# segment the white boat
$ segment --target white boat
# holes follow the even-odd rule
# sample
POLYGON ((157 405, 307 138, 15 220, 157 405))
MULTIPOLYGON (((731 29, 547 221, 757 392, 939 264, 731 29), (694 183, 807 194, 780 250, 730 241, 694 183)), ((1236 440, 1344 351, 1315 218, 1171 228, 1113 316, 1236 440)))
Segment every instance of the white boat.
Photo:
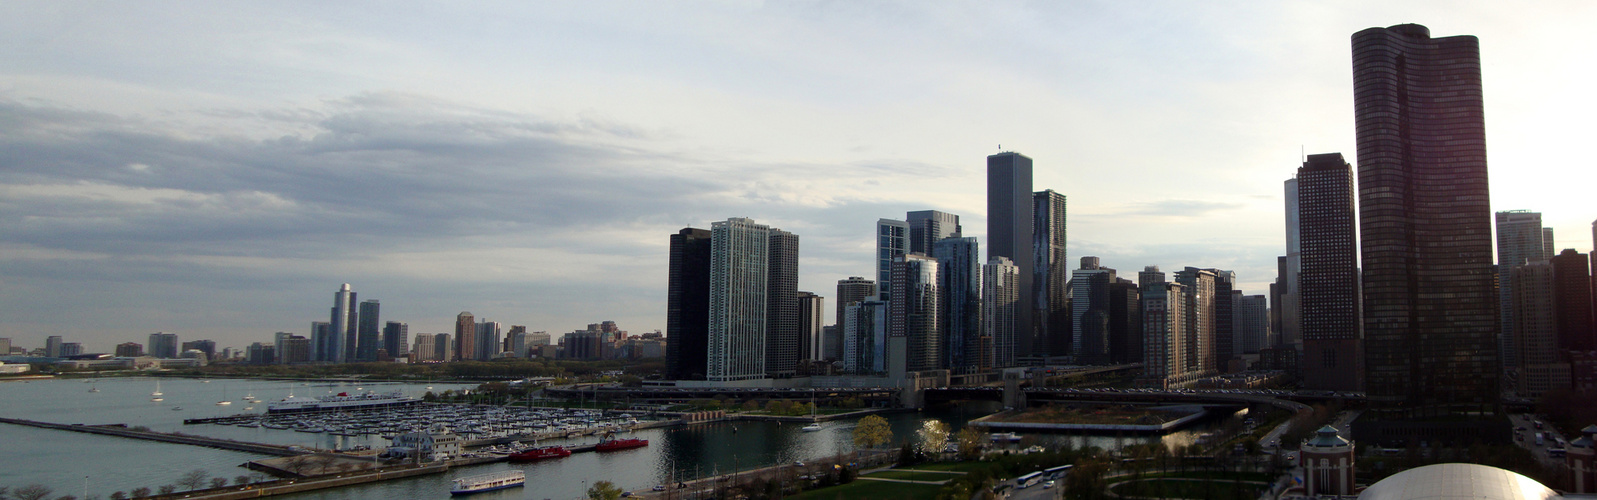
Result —
POLYGON ((156 397, 163 396, 163 392, 161 391, 160 382, 157 378, 157 386, 155 391, 151 395, 156 397))
POLYGON ((817 422, 802 427, 801 430, 805 432, 813 432, 818 431, 822 429, 822 425, 817 422))
POLYGON ((524 470, 508 470, 493 473, 453 479, 454 485, 451 491, 451 495, 462 495, 524 486, 525 480, 524 470))
POLYGON ((231 405, 233 403, 230 401, 222 400, 224 401, 219 401, 214 404, 221 406, 231 405))

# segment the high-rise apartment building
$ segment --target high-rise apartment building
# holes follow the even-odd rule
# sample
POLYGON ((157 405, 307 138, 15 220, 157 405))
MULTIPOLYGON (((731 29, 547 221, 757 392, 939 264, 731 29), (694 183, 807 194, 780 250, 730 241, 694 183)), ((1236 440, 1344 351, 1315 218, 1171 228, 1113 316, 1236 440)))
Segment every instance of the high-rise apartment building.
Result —
POLYGON ((941 369, 942 329, 938 320, 941 298, 939 286, 939 267, 936 259, 922 254, 909 254, 893 259, 891 285, 892 294, 889 300, 889 344, 895 336, 904 338, 906 347, 905 366, 908 372, 941 369))
POLYGON ((797 284, 798 278, 799 236, 772 227, 769 231, 767 268, 765 364, 766 376, 773 378, 789 378, 795 375, 800 355, 802 340, 797 284))
POLYGON ((331 336, 327 361, 342 363, 349 360, 351 352, 354 347, 354 337, 358 320, 358 311, 354 309, 355 305, 355 294, 348 283, 344 283, 339 290, 335 292, 334 303, 330 313, 331 336))
POLYGON ((449 333, 439 333, 434 335, 435 348, 434 359, 441 361, 457 360, 458 357, 454 348, 455 344, 449 333))
POLYGON ((937 260, 940 300, 939 322, 942 332, 942 366, 956 373, 972 373, 980 370, 980 339, 982 335, 981 282, 982 263, 977 237, 951 237, 934 242, 931 255, 937 260))
POLYGON ((312 360, 319 362, 329 362, 336 358, 333 354, 335 348, 335 344, 332 339, 332 330, 330 322, 314 321, 311 326, 311 338, 312 360))
POLYGON ((808 291, 797 291, 799 344, 800 345, 799 360, 806 362, 825 359, 822 332, 825 323, 824 304, 824 297, 808 291))
POLYGON ((1510 369, 1518 367, 1517 342, 1512 337, 1515 330, 1514 308, 1512 300, 1515 280, 1513 274, 1514 267, 1551 258, 1551 228, 1542 227, 1542 217, 1540 213, 1521 210, 1495 212, 1495 220, 1497 239, 1497 271, 1500 327, 1498 335, 1499 349, 1503 366, 1510 369))
POLYGON ((62 357, 71 357, 83 354, 81 343, 73 342, 60 343, 59 354, 62 357))
MULTIPOLYGON (((1049 355, 1062 355, 1073 354, 1072 350, 1078 343, 1071 337, 1075 318, 1068 311, 1067 286, 1072 274, 1067 258, 1066 197, 1051 189, 1033 193, 1033 234, 1032 248, 1033 256, 1032 297, 1037 335, 1049 355)), ((1106 349, 1102 361, 1107 359, 1106 349)))
POLYGON ((1047 348, 1036 327, 1034 290, 1034 205, 1032 187, 1032 159, 1013 152, 1004 152, 987 157, 987 196, 988 258, 1005 257, 1019 270, 1020 313, 1014 319, 1014 354, 1016 358, 1047 355, 1047 348))
POLYGON ((710 290, 711 231, 688 227, 670 236, 666 330, 669 341, 666 346, 667 366, 667 377, 673 380, 704 380, 707 373, 709 300, 710 290))
POLYGON ((485 361, 495 359, 501 351, 502 341, 502 323, 490 321, 483 321, 476 324, 477 331, 475 355, 475 359, 485 361))
POLYGON ((883 373, 886 369, 886 353, 888 329, 888 309, 886 301, 878 300, 874 296, 846 306, 843 326, 843 354, 844 370, 850 373, 866 375, 883 373))
POLYGON ((214 359, 216 354, 215 341, 213 340, 204 339, 185 342, 181 343, 180 352, 185 352, 191 350, 197 350, 206 354, 207 359, 214 359))
POLYGON ((132 342, 126 342, 117 345, 115 349, 115 357, 139 357, 144 355, 143 345, 132 342))
POLYGON ((411 361, 415 363, 430 361, 440 361, 436 347, 436 341, 433 334, 425 333, 418 333, 414 338, 414 344, 410 351, 411 361))
POLYGON ((1558 348, 1559 338, 1555 273, 1553 265, 1546 260, 1538 260, 1526 264, 1513 266, 1511 273, 1515 281, 1511 302, 1515 322, 1511 334, 1521 361, 1518 371, 1516 393, 1526 397, 1538 397, 1555 388, 1567 388, 1571 386, 1569 364, 1563 360, 1558 348))
POLYGON ((58 358, 62 357, 62 353, 63 337, 57 335, 47 336, 45 350, 45 357, 54 358, 58 358))
POLYGON ((1591 277, 1588 265, 1588 256, 1573 249, 1566 249, 1550 259, 1554 274, 1555 310, 1558 334, 1557 350, 1562 351, 1597 351, 1597 316, 1593 306, 1593 293, 1589 285, 1591 277))
MULTIPOLYGON (((1175 281, 1183 285, 1185 301, 1183 308, 1187 322, 1184 328, 1185 338, 1184 354, 1186 358, 1183 365, 1187 372, 1195 376, 1215 373, 1213 362, 1216 347, 1215 336, 1217 322, 1215 305, 1218 301, 1220 277, 1213 270, 1188 267, 1175 273, 1175 281)), ((1227 290, 1224 296, 1226 302, 1230 301, 1230 294, 1227 290)))
POLYGON ((478 341, 478 332, 474 315, 464 311, 457 316, 453 340, 453 360, 460 361, 476 359, 478 341))
POLYGON ((1197 358, 1188 352, 1192 349, 1191 337, 1186 330, 1190 323, 1186 309, 1191 302, 1183 284, 1159 281, 1141 286, 1141 309, 1143 316, 1143 374, 1138 384, 1146 387, 1169 388, 1191 381, 1197 372, 1193 370, 1191 362, 1197 358))
MULTIPOLYGON (((1495 413, 1499 397, 1498 299, 1493 288, 1491 213, 1486 159, 1479 45, 1475 36, 1431 37, 1428 28, 1411 24, 1362 30, 1352 37, 1365 336, 1366 394, 1372 409, 1390 419, 1405 419, 1447 410, 1469 415, 1495 413)), ((1452 435, 1428 430, 1432 442, 1473 438, 1506 440, 1507 434, 1455 427, 1452 435)), ((1380 430, 1367 438, 1384 442, 1402 437, 1380 430)))
POLYGON ((983 364, 981 369, 1016 367, 1016 324, 1026 309, 1021 301, 1021 270, 1008 257, 990 257, 982 272, 983 344, 986 349, 982 354, 983 364))
POLYGON ((1129 279, 1118 278, 1110 285, 1109 306, 1110 362, 1115 364, 1140 363, 1143 359, 1142 346, 1143 336, 1140 288, 1137 283, 1129 279))
POLYGON ((884 218, 878 220, 876 235, 876 262, 877 268, 876 283, 878 283, 878 296, 885 300, 890 294, 891 265, 894 258, 908 253, 910 228, 908 222, 884 218))
POLYGON ((1267 342, 1270 318, 1267 299, 1265 295, 1243 295, 1239 293, 1234 296, 1236 320, 1236 336, 1238 340, 1237 347, 1240 354, 1257 354, 1260 350, 1270 346, 1267 342))
POLYGON ((311 361, 311 339, 301 336, 291 335, 274 346, 275 361, 280 364, 306 363, 311 361))
POLYGON ((1146 288, 1153 285, 1166 282, 1166 275, 1162 272, 1158 266, 1145 266, 1144 270, 1138 273, 1138 286, 1142 288, 1146 288))
POLYGON ((1290 348, 1300 351, 1302 347, 1301 268, 1301 234, 1299 181, 1295 177, 1284 182, 1284 189, 1286 202, 1286 254, 1278 263, 1279 300, 1271 305, 1279 311, 1276 333, 1279 337, 1279 347, 1290 348))
POLYGON ((1309 155, 1297 173, 1299 201, 1300 272, 1298 276, 1301 316, 1303 388, 1316 390, 1357 391, 1362 389, 1360 318, 1354 191, 1352 168, 1339 153, 1309 155))
POLYGON ((848 306, 878 294, 876 281, 855 276, 837 281, 836 302, 836 326, 841 329, 844 323, 844 309, 848 306))
POLYGON ((1073 339, 1069 349, 1078 364, 1101 365, 1110 363, 1111 340, 1110 325, 1110 301, 1111 287, 1118 279, 1115 270, 1101 266, 1097 257, 1085 256, 1080 259, 1080 268, 1072 272, 1070 281, 1071 295, 1071 319, 1068 330, 1073 332, 1073 339))
POLYGON ((380 337, 380 304, 378 300, 367 300, 359 303, 356 342, 356 359, 360 361, 377 361, 377 350, 381 348, 380 337))
POLYGON ((148 351, 150 356, 158 358, 169 359, 174 359, 178 357, 178 348, 180 343, 176 334, 161 332, 149 334, 148 343, 148 351))
POLYGON ((944 239, 962 237, 962 229, 958 215, 932 210, 906 212, 906 221, 909 226, 909 242, 908 253, 919 253, 927 255, 933 254, 935 243, 944 239))
POLYGON ((707 380, 721 382, 762 378, 766 376, 766 348, 768 304, 769 248, 771 240, 771 228, 746 218, 731 218, 712 223, 709 326, 707 366, 707 380))

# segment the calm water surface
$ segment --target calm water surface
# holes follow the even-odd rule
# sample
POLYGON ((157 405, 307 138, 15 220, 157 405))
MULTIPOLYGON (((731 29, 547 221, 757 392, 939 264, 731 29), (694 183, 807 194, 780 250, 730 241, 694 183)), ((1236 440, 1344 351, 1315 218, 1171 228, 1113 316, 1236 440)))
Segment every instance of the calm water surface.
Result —
MULTIPOLYGON (((346 499, 447 498, 451 478, 516 468, 526 472, 527 487, 474 495, 473 500, 581 498, 588 484, 606 479, 625 489, 642 490, 675 478, 691 478, 801 460, 811 460, 852 451, 851 435, 855 421, 832 421, 819 432, 802 432, 798 425, 757 422, 723 423, 636 431, 635 436, 651 441, 648 447, 613 453, 579 453, 564 459, 523 464, 500 463, 454 469, 450 473, 278 497, 288 499, 346 499)), ((69 424, 125 424, 159 430, 266 443, 334 448, 361 445, 383 447, 387 442, 375 436, 345 437, 278 430, 217 425, 183 425, 182 419, 265 412, 265 402, 293 395, 315 396, 353 390, 400 391, 417 397, 426 392, 473 387, 459 384, 306 384, 297 381, 160 379, 164 402, 150 402, 156 378, 112 378, 86 383, 82 379, 0 383, 0 416, 69 424), (265 401, 252 405, 242 400, 248 395, 265 401), (224 400, 233 401, 228 407, 214 404, 224 400)), ((0 486, 17 487, 34 483, 49 485, 57 494, 83 495, 86 477, 88 495, 104 497, 113 492, 171 484, 188 471, 201 468, 214 477, 230 478, 250 472, 238 465, 261 456, 238 452, 0 424, 0 443, 5 443, 0 460, 0 486)), ((960 429, 966 422, 998 410, 998 403, 972 403, 922 412, 886 414, 898 443, 913 438, 915 432, 927 419, 940 419, 960 429)), ((1113 449, 1128 444, 1160 440, 1172 444, 1188 444, 1215 422, 1159 438, 1047 434, 1040 441, 1113 449)), ((562 444, 590 444, 598 439, 590 436, 566 441, 562 444)))

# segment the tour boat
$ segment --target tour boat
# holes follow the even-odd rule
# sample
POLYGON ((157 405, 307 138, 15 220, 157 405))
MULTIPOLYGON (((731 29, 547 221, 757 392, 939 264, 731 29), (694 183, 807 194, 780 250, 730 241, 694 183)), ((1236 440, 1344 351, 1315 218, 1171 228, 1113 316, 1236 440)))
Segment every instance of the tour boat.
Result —
POLYGON ((507 459, 511 462, 523 462, 554 458, 563 458, 571 455, 571 451, 562 446, 549 446, 540 448, 530 448, 510 454, 507 459))
POLYGON ((600 452, 613 451, 643 447, 648 446, 648 440, 633 438, 627 438, 625 439, 606 439, 602 440, 597 444, 595 449, 600 452))
POLYGON ((451 491, 451 495, 462 495, 524 486, 525 480, 524 470, 508 470, 493 473, 453 479, 454 485, 451 491))
POLYGON ((268 414, 344 410, 414 404, 420 402, 417 398, 406 396, 397 391, 389 394, 368 393, 350 394, 341 392, 336 395, 317 398, 291 396, 285 399, 268 403, 268 414))
POLYGON ((813 432, 818 431, 822 429, 822 425, 817 422, 802 427, 801 430, 805 432, 813 432))

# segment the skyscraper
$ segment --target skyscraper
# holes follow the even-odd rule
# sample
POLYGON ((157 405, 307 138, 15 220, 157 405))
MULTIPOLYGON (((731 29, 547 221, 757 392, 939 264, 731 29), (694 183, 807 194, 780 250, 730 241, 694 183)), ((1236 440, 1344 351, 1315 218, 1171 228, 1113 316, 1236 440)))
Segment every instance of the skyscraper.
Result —
POLYGON ((890 219, 879 219, 877 223, 876 252, 878 295, 885 301, 890 294, 891 264, 894 258, 908 253, 909 245, 909 227, 908 222, 890 219))
POLYGON ((887 302, 888 342, 892 342, 893 337, 903 337, 906 345, 905 367, 910 371, 935 370, 942 367, 943 329, 937 318, 942 298, 937 285, 938 273, 937 260, 925 255, 912 253, 893 259, 892 297, 887 302))
POLYGON ((354 310, 354 293, 348 283, 344 283, 335 294, 333 307, 331 308, 330 321, 331 329, 328 349, 330 349, 329 356, 326 360, 337 363, 342 363, 348 360, 349 351, 354 347, 352 343, 354 332, 353 324, 358 318, 358 312, 354 310))
POLYGON ((490 321, 477 322, 477 333, 475 353, 474 359, 485 361, 494 359, 501 352, 502 340, 502 323, 490 321))
POLYGON ((1339 153, 1309 155, 1298 171, 1299 215, 1301 251, 1299 282, 1303 347, 1300 366, 1304 376, 1304 389, 1357 391, 1362 389, 1361 343, 1359 338, 1360 320, 1354 192, 1352 169, 1339 153))
POLYGON ((1143 359, 1142 347, 1143 335, 1140 288, 1136 282, 1129 279, 1118 278, 1110 285, 1109 302, 1110 361, 1117 364, 1132 363, 1140 363, 1143 359))
POLYGON ((457 360, 458 356, 454 348, 454 344, 449 333, 439 333, 434 335, 434 355, 436 360, 441 361, 457 360))
POLYGON ((48 336, 46 340, 45 357, 52 358, 58 358, 62 357, 63 336, 52 336, 48 336))
POLYGON ((377 361, 377 351, 380 347, 380 318, 380 304, 378 300, 366 300, 359 304, 359 316, 356 353, 358 361, 377 361))
POLYGON ((712 223, 707 370, 707 380, 721 382, 761 378, 766 376, 767 306, 770 228, 746 218, 730 218, 712 223))
MULTIPOLYGON (((1046 347, 1049 355, 1073 354, 1072 348, 1080 344, 1072 339, 1073 314, 1067 312, 1067 284, 1072 275, 1066 253, 1066 196, 1051 190, 1033 192, 1033 275, 1032 280, 1035 327, 1039 341, 1046 347)), ((1107 347, 1105 347, 1104 356, 1100 361, 1107 361, 1107 347)))
POLYGON ((824 297, 808 291, 799 291, 797 300, 798 306, 798 319, 800 346, 799 359, 805 361, 812 361, 825 359, 822 333, 824 324, 824 297))
POLYGON ((1597 351, 1597 319, 1594 315, 1592 291, 1589 286, 1591 277, 1588 265, 1588 256, 1579 253, 1574 249, 1566 249, 1550 259, 1554 274, 1555 310, 1558 334, 1557 348, 1561 351, 1597 351))
POLYGON ((314 321, 311 326, 311 360, 318 362, 328 362, 336 358, 332 353, 335 345, 332 340, 332 330, 330 322, 314 321))
POLYGON ((1256 354, 1263 348, 1268 347, 1267 343, 1269 324, 1268 302, 1265 295, 1243 295, 1239 293, 1233 296, 1235 304, 1237 349, 1240 354, 1256 354))
POLYGON ((769 234, 767 268, 765 366, 767 376, 773 378, 785 378, 794 376, 801 349, 802 336, 800 330, 800 325, 797 283, 798 277, 799 237, 792 233, 771 227, 769 234))
MULTIPOLYGON (((1194 376, 1211 374, 1215 372, 1213 364, 1214 352, 1216 348, 1215 335, 1217 321, 1215 305, 1218 300, 1218 284, 1221 280, 1213 270, 1188 267, 1175 273, 1176 282, 1182 284, 1185 302, 1183 308, 1186 317, 1184 352, 1184 367, 1186 372, 1194 376)), ((1231 297, 1227 290, 1224 297, 1228 303, 1231 297)))
POLYGON ((886 371, 887 321, 887 302, 879 300, 874 296, 846 306, 843 325, 844 333, 844 342, 842 359, 845 371, 856 374, 878 374, 886 371))
POLYGON ((943 333, 942 351, 943 355, 942 365, 956 373, 971 373, 980 369, 980 338, 982 334, 981 285, 981 259, 977 237, 959 237, 939 240, 934 244, 932 256, 938 260, 940 301, 939 323, 943 333))
POLYGON ((1026 309, 1021 301, 1020 269, 1007 257, 992 257, 983 268, 982 304, 983 312, 983 344, 988 350, 982 353, 986 361, 982 369, 1016 367, 1016 322, 1026 309))
POLYGON ((671 235, 668 278, 667 317, 666 332, 669 340, 667 344, 667 376, 673 380, 704 380, 707 372, 708 326, 710 281, 711 231, 689 227, 671 235))
POLYGON ((844 307, 878 294, 875 281, 855 276, 837 281, 836 304, 836 324, 840 329, 844 322, 844 307))
POLYGON ((1277 321, 1278 347, 1302 350, 1301 264, 1301 211, 1298 179, 1294 177, 1284 182, 1286 205, 1286 227, 1287 253, 1278 262, 1279 300, 1271 305, 1279 311, 1277 321))
POLYGON ((1555 274, 1553 265, 1544 259, 1513 267, 1512 274, 1515 278, 1511 302, 1515 321, 1511 336, 1521 357, 1521 365, 1518 371, 1516 392, 1521 396, 1538 397, 1555 387, 1570 387, 1570 372, 1568 363, 1562 363, 1558 347, 1559 339, 1555 274))
POLYGON ((1512 298, 1515 282, 1513 271, 1518 266, 1552 257, 1548 246, 1551 242, 1546 240, 1552 229, 1543 227, 1540 213, 1521 210, 1496 212, 1495 217, 1498 259, 1497 263, 1500 324, 1498 340, 1503 366, 1507 368, 1517 368, 1519 364, 1517 349, 1518 342, 1511 337, 1516 327, 1512 298))
POLYGON ((906 221, 909 226, 909 243, 908 252, 931 255, 936 242, 948 238, 962 237, 962 228, 960 224, 958 215, 932 210, 906 212, 906 221))
POLYGON ((385 323, 382 339, 384 347, 389 356, 396 357, 404 356, 408 351, 410 344, 408 340, 408 323, 393 321, 389 321, 385 323))
POLYGON ((477 352, 476 347, 478 342, 475 318, 470 312, 464 311, 457 316, 453 340, 452 359, 457 361, 474 360, 477 352))
POLYGON ((1141 309, 1143 316, 1143 375, 1138 385, 1161 388, 1168 388, 1190 381, 1194 374, 1190 361, 1196 358, 1188 352, 1191 348, 1191 336, 1185 331, 1190 323, 1186 309, 1189 302, 1184 284, 1159 281, 1141 285, 1141 309))
POLYGON ((433 334, 423 333, 418 333, 414 338, 414 344, 410 352, 412 362, 416 363, 430 361, 437 361, 439 356, 436 349, 436 342, 433 334))
MULTIPOLYGON (((1491 225, 1478 40, 1471 36, 1431 38, 1427 27, 1412 24, 1362 30, 1352 36, 1364 305, 1366 391, 1372 410, 1394 410, 1384 417, 1405 418, 1445 410, 1495 413, 1499 394, 1498 303, 1493 288, 1491 225)), ((1506 439, 1506 434, 1485 436, 1477 429, 1457 429, 1458 438, 1506 439)), ((1379 431, 1373 441, 1389 440, 1397 436, 1379 431)), ((1433 441, 1453 438, 1432 433, 1433 441)))
POLYGON ((1014 319, 1014 353, 1017 358, 1046 355, 1046 347, 1039 338, 1034 319, 1034 254, 1033 250, 1034 208, 1032 185, 1032 159, 1010 151, 987 156, 987 194, 988 258, 1005 257, 1019 270, 1019 296, 1021 311, 1014 319))
POLYGON ((1081 267, 1071 273, 1071 319, 1068 330, 1074 332, 1070 351, 1078 364, 1101 365, 1110 363, 1110 300, 1111 286, 1117 281, 1116 270, 1100 266, 1098 257, 1087 256, 1081 258, 1081 267))

